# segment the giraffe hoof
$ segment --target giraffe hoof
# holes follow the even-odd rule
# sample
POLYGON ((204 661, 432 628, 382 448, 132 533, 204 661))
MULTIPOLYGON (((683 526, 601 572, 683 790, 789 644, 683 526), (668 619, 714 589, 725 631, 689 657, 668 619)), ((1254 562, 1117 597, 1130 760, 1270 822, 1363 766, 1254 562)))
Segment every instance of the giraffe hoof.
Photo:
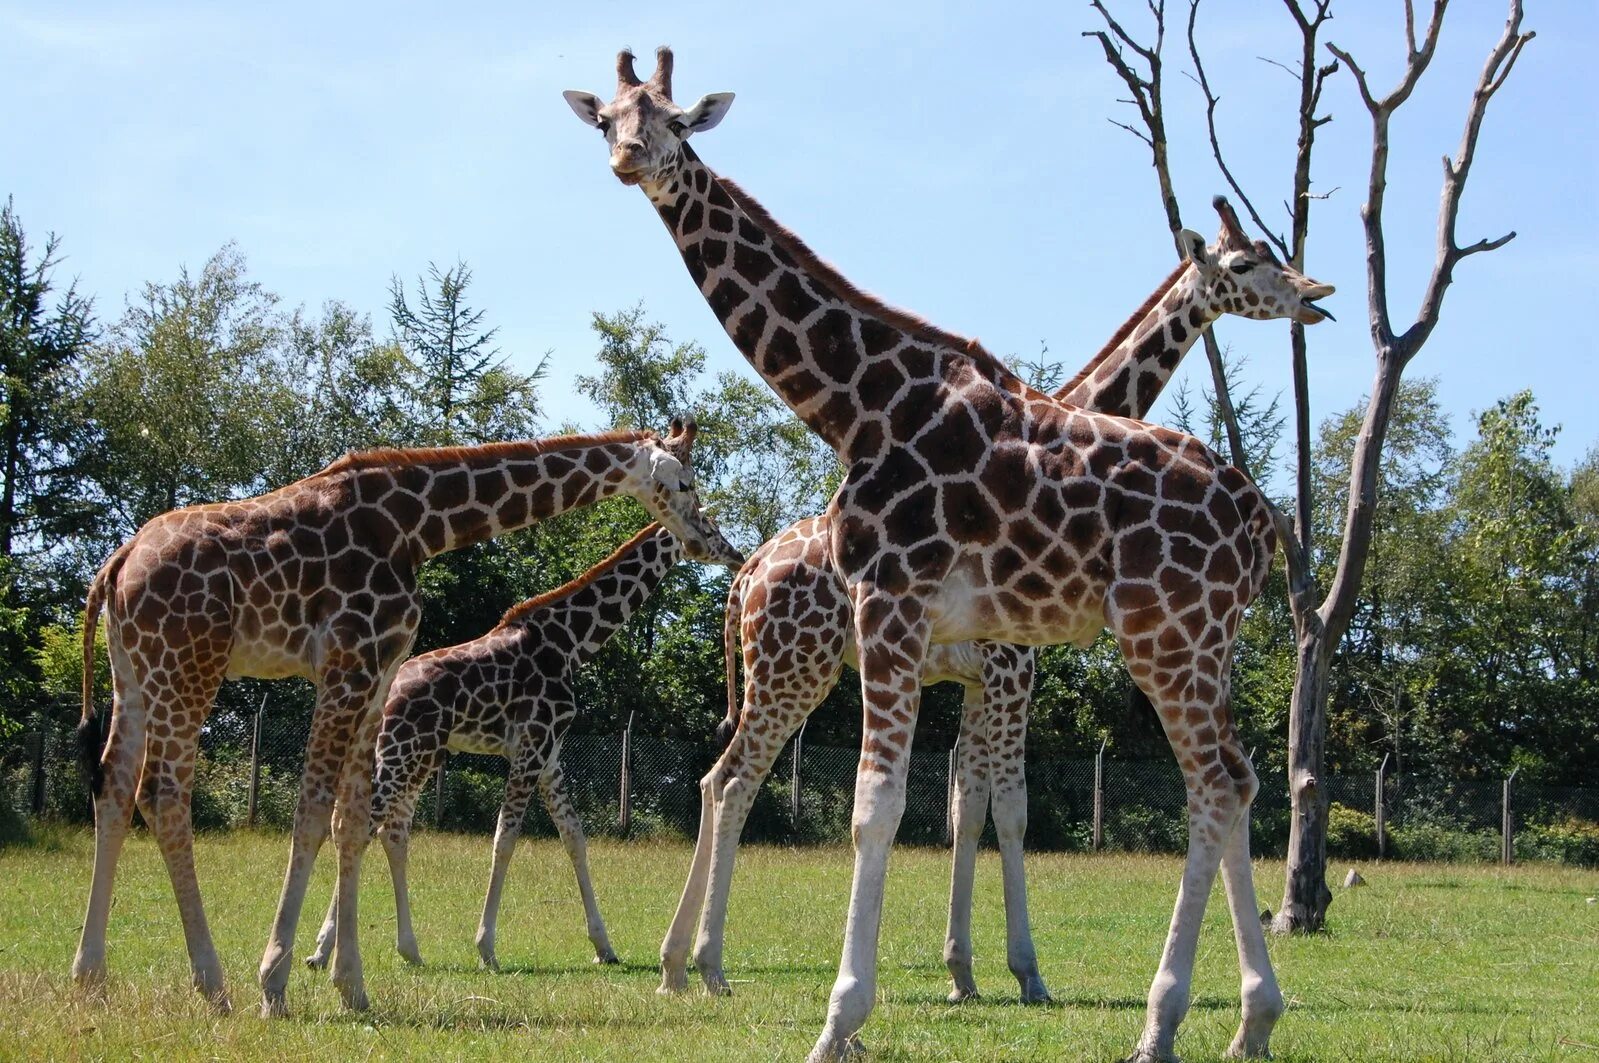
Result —
POLYGON ((287 1018, 289 1013, 285 996, 278 994, 267 994, 263 996, 260 1011, 261 1018, 266 1019, 287 1018))
POLYGON ((75 964, 72 971, 72 978, 75 984, 82 990, 93 992, 103 991, 106 983, 106 969, 104 964, 91 965, 75 964))
POLYGON ((729 997, 733 994, 730 985, 721 973, 717 973, 705 975, 702 978, 708 995, 718 997, 729 997))
POLYGON ((493 973, 500 973, 500 968, 496 956, 491 953, 480 956, 480 964, 484 969, 493 973))
POLYGON ((1054 1003, 1053 998, 1041 978, 1035 975, 1021 981, 1020 1000, 1023 1005, 1045 1005, 1054 1003))
POLYGON ((364 1012, 370 1009, 369 999, 363 987, 356 986, 346 990, 341 987, 341 994, 345 1006, 348 1010, 356 1012, 364 1012))
POLYGON ((866 1051, 864 1044, 857 1033, 839 1041, 828 1036, 825 1032, 807 1058, 807 1063, 838 1063, 863 1056, 866 1051))
POLYGON ((329 955, 319 952, 315 952, 306 956, 303 961, 306 967, 313 970, 321 970, 327 967, 329 960, 329 955))
POLYGON ((957 1004, 980 999, 980 994, 975 987, 965 987, 956 985, 947 996, 947 1002, 951 1004, 957 1004))
POLYGON ((401 957, 406 963, 415 966, 422 966, 424 961, 419 951, 414 947, 408 950, 403 948, 398 950, 401 957))
POLYGON ((683 969, 663 967, 662 980, 656 991, 659 996, 675 996, 686 992, 688 988, 688 982, 686 973, 683 969))
POLYGON ((616 953, 608 948, 596 955, 594 963, 601 965, 619 965, 621 962, 616 953))

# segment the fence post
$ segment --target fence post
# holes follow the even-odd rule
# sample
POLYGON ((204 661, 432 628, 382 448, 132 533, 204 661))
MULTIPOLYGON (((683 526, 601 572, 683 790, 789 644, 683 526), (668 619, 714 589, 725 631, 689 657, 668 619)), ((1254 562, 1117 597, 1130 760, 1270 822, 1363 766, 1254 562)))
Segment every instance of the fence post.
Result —
POLYGON ((1102 744, 1095 756, 1094 767, 1093 817, 1092 826, 1092 850, 1098 852, 1103 846, 1103 815, 1104 811, 1103 768, 1105 750, 1108 739, 1102 739, 1102 744))
POLYGON ((627 724, 622 736, 619 801, 619 828, 623 836, 630 835, 631 817, 631 738, 634 720, 634 713, 630 712, 627 724))
POLYGON ((447 750, 441 750, 435 785, 435 800, 433 812, 433 828, 437 829, 441 828, 446 792, 446 769, 449 755, 447 750))
POLYGON ((960 741, 958 736, 955 743, 951 748, 948 759, 946 790, 946 805, 945 844, 953 847, 955 830, 954 819, 954 810, 957 770, 960 741))
POLYGON ((794 737, 791 770, 791 807, 792 825, 797 839, 800 830, 802 809, 801 786, 801 761, 805 728, 805 722, 794 737))
POLYGON ((256 826, 257 819, 258 796, 260 773, 260 746, 264 712, 268 696, 264 695, 254 717, 250 749, 250 778, 247 802, 247 825, 252 828, 256 826))
POLYGON ((1377 853, 1379 860, 1386 858, 1386 819, 1385 794, 1386 770, 1391 754, 1386 753, 1375 774, 1374 813, 1377 853))
POLYGON ((1512 803, 1513 779, 1519 770, 1519 766, 1504 780, 1502 794, 1502 863, 1508 865, 1514 864, 1514 827, 1511 801, 1512 803))
POLYGON ((32 783, 31 804, 33 815, 37 818, 43 815, 46 802, 46 769, 45 746, 47 737, 48 719, 44 710, 40 710, 36 715, 37 731, 32 768, 32 783))

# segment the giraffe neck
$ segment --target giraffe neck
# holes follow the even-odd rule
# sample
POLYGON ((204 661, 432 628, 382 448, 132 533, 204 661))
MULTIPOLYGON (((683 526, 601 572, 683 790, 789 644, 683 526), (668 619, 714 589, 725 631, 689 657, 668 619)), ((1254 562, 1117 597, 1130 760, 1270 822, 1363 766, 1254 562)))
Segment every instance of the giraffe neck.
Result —
POLYGON ((684 555, 682 542, 658 524, 651 524, 583 575, 560 588, 517 605, 507 613, 502 623, 522 625, 540 645, 561 643, 572 668, 586 664, 642 606, 684 555), (566 640, 552 637, 552 628, 565 632, 566 640))
POLYGON ((959 362, 994 381, 1020 386, 996 360, 974 344, 864 296, 779 225, 748 194, 717 175, 685 146, 676 168, 644 184, 646 193, 669 229, 691 275, 737 348, 786 404, 846 462, 867 456, 885 443, 882 428, 870 415, 885 411, 906 381, 905 349, 917 345, 933 355, 920 361, 929 376, 948 375, 959 362))
POLYGON ((347 472, 356 478, 359 498, 382 510, 395 524, 417 561, 529 526, 573 508, 585 506, 620 493, 639 493, 643 488, 637 469, 643 432, 627 432, 467 447, 380 451, 348 456, 328 468, 327 474, 347 472))
POLYGON ((1053 396, 1058 399, 1095 412, 1144 419, 1191 346, 1221 313, 1201 283, 1199 270, 1186 263, 1165 280, 1119 332, 1118 337, 1053 396))

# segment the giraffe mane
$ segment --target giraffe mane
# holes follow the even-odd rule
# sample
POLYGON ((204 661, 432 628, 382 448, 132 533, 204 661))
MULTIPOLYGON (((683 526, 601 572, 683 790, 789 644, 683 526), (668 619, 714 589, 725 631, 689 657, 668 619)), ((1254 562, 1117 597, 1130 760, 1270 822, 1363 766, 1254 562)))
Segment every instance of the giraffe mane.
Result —
POLYGON ((1105 345, 1071 380, 1054 392, 1053 398, 1063 399, 1088 379, 1091 375, 1131 334, 1138 324, 1172 288, 1189 267, 1190 263, 1184 260, 1172 272, 1115 332, 1105 345))
POLYGON ((747 214, 770 236, 774 243, 802 268, 822 282, 840 299, 854 308, 908 334, 913 338, 935 343, 967 356, 997 384, 1022 383, 1000 359, 981 346, 978 341, 944 329, 911 312, 892 306, 857 287, 814 251, 796 234, 776 220, 767 209, 731 179, 715 174, 717 180, 739 208, 747 214))
POLYGON ((535 440, 497 442, 470 446, 406 448, 378 448, 347 453, 327 466, 315 476, 350 470, 455 463, 478 457, 499 458, 535 457, 556 450, 621 442, 635 442, 657 436, 654 432, 646 430, 620 430, 604 432, 558 436, 535 440))
POLYGON ((518 603, 509 608, 501 618, 500 626, 512 624, 539 609, 582 590, 616 567, 622 558, 647 538, 662 530, 662 525, 653 521, 616 549, 607 557, 577 577, 554 589, 518 603))

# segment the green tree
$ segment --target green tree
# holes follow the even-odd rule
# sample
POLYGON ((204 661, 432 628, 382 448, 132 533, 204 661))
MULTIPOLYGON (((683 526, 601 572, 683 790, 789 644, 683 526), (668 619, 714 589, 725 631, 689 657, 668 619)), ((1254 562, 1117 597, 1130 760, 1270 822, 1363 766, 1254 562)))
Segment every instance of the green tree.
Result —
POLYGON ((0 558, 42 550, 56 537, 83 530, 93 518, 77 489, 77 451, 72 445, 76 425, 70 408, 74 373, 95 333, 91 301, 78 293, 74 283, 52 301, 55 270, 60 260, 60 243, 51 233, 37 255, 32 253, 22 224, 9 198, 0 212, 0 558))

